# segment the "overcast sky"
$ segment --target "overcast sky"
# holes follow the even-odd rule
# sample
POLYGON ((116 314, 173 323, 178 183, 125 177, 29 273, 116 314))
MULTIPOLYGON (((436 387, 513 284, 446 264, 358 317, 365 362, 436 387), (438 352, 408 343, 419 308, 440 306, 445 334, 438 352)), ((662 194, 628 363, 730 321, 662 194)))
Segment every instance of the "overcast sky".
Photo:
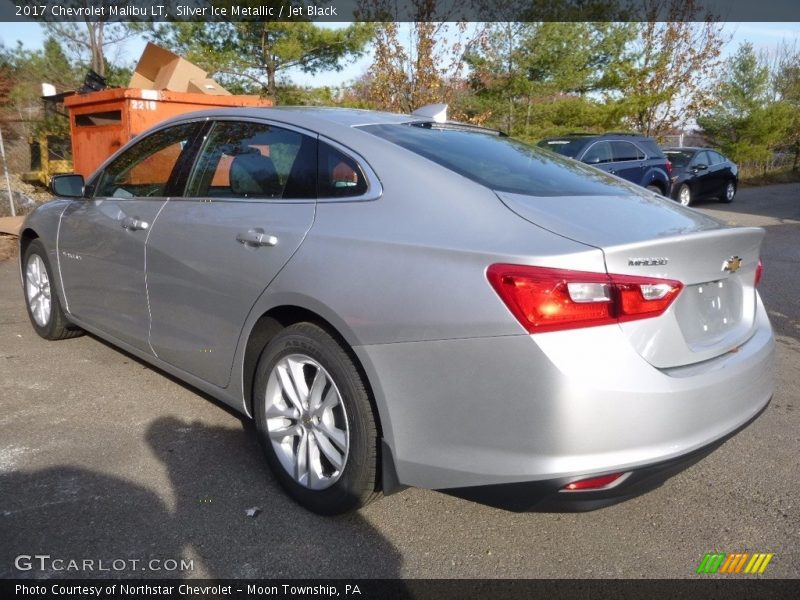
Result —
MULTIPOLYGON (((800 23, 725 23, 725 31, 733 37, 724 50, 725 55, 732 54, 741 42, 749 41, 759 50, 769 50, 774 48, 784 40, 800 45, 800 23)), ((355 79, 366 71, 371 62, 371 56, 365 56, 356 62, 345 67, 342 72, 325 72, 312 76, 299 72, 291 73, 292 82, 299 85, 338 86, 355 79)), ((24 46, 31 49, 41 48, 44 38, 43 29, 38 23, 15 23, 1 22, 0 27, 0 41, 7 47, 14 47, 20 39, 24 46)), ((134 67, 146 43, 141 37, 129 41, 121 51, 121 60, 113 61, 134 67)), ((336 27, 343 25, 331 23, 324 26, 336 27)))

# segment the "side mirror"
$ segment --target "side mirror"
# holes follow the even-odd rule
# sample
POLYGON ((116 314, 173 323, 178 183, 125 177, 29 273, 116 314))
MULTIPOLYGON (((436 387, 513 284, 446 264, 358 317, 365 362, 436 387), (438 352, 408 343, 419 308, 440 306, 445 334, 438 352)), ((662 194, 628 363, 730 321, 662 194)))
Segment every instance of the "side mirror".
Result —
POLYGON ((85 184, 83 176, 78 174, 54 175, 50 181, 50 191, 55 195, 61 197, 76 198, 80 198, 84 197, 84 190, 85 184))

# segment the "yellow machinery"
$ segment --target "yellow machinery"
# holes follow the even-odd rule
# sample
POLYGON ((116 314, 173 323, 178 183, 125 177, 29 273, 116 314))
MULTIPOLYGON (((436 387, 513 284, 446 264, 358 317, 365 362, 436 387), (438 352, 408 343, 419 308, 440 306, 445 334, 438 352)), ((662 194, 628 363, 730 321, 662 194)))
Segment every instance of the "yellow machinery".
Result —
POLYGON ((47 185, 51 176, 58 174, 73 172, 73 166, 70 139, 41 133, 38 137, 30 139, 31 165, 31 171, 22 175, 22 179, 29 183, 47 185))

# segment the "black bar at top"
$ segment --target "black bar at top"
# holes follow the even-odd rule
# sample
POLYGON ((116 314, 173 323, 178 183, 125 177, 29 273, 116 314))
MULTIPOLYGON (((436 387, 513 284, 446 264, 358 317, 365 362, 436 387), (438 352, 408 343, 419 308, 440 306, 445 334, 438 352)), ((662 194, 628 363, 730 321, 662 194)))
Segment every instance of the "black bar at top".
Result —
POLYGON ((469 0, 145 0, 0 0, 0 21, 12 22, 119 21, 139 22, 190 21, 286 21, 306 20, 316 22, 391 21, 407 22, 420 21, 510 22, 515 21, 704 21, 707 17, 726 22, 800 22, 800 0, 469 0), (675 10, 671 7, 692 5, 694 11, 675 10))

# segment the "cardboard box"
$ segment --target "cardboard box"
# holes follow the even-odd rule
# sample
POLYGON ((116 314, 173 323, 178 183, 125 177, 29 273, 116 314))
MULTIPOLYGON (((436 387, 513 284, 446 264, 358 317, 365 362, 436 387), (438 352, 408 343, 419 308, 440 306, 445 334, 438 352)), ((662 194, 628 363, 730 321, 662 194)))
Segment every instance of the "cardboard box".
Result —
POLYGON ((152 43, 148 42, 137 64, 129 84, 129 88, 144 89, 156 89, 154 86, 160 70, 164 66, 180 58, 179 56, 152 43))
POLYGON ((161 67, 159 71, 154 83, 155 89, 182 92, 188 91, 189 81, 192 79, 203 79, 207 77, 207 72, 188 61, 182 58, 178 58, 161 67))
POLYGON ((230 95, 230 93, 213 79, 207 78, 203 79, 190 79, 187 92, 196 93, 201 93, 211 95, 230 95))
POLYGON ((189 92, 213 95, 230 95, 229 92, 212 79, 207 78, 207 72, 185 59, 171 52, 152 43, 148 43, 145 48, 129 83, 129 88, 142 89, 168 90, 178 92, 189 92))

